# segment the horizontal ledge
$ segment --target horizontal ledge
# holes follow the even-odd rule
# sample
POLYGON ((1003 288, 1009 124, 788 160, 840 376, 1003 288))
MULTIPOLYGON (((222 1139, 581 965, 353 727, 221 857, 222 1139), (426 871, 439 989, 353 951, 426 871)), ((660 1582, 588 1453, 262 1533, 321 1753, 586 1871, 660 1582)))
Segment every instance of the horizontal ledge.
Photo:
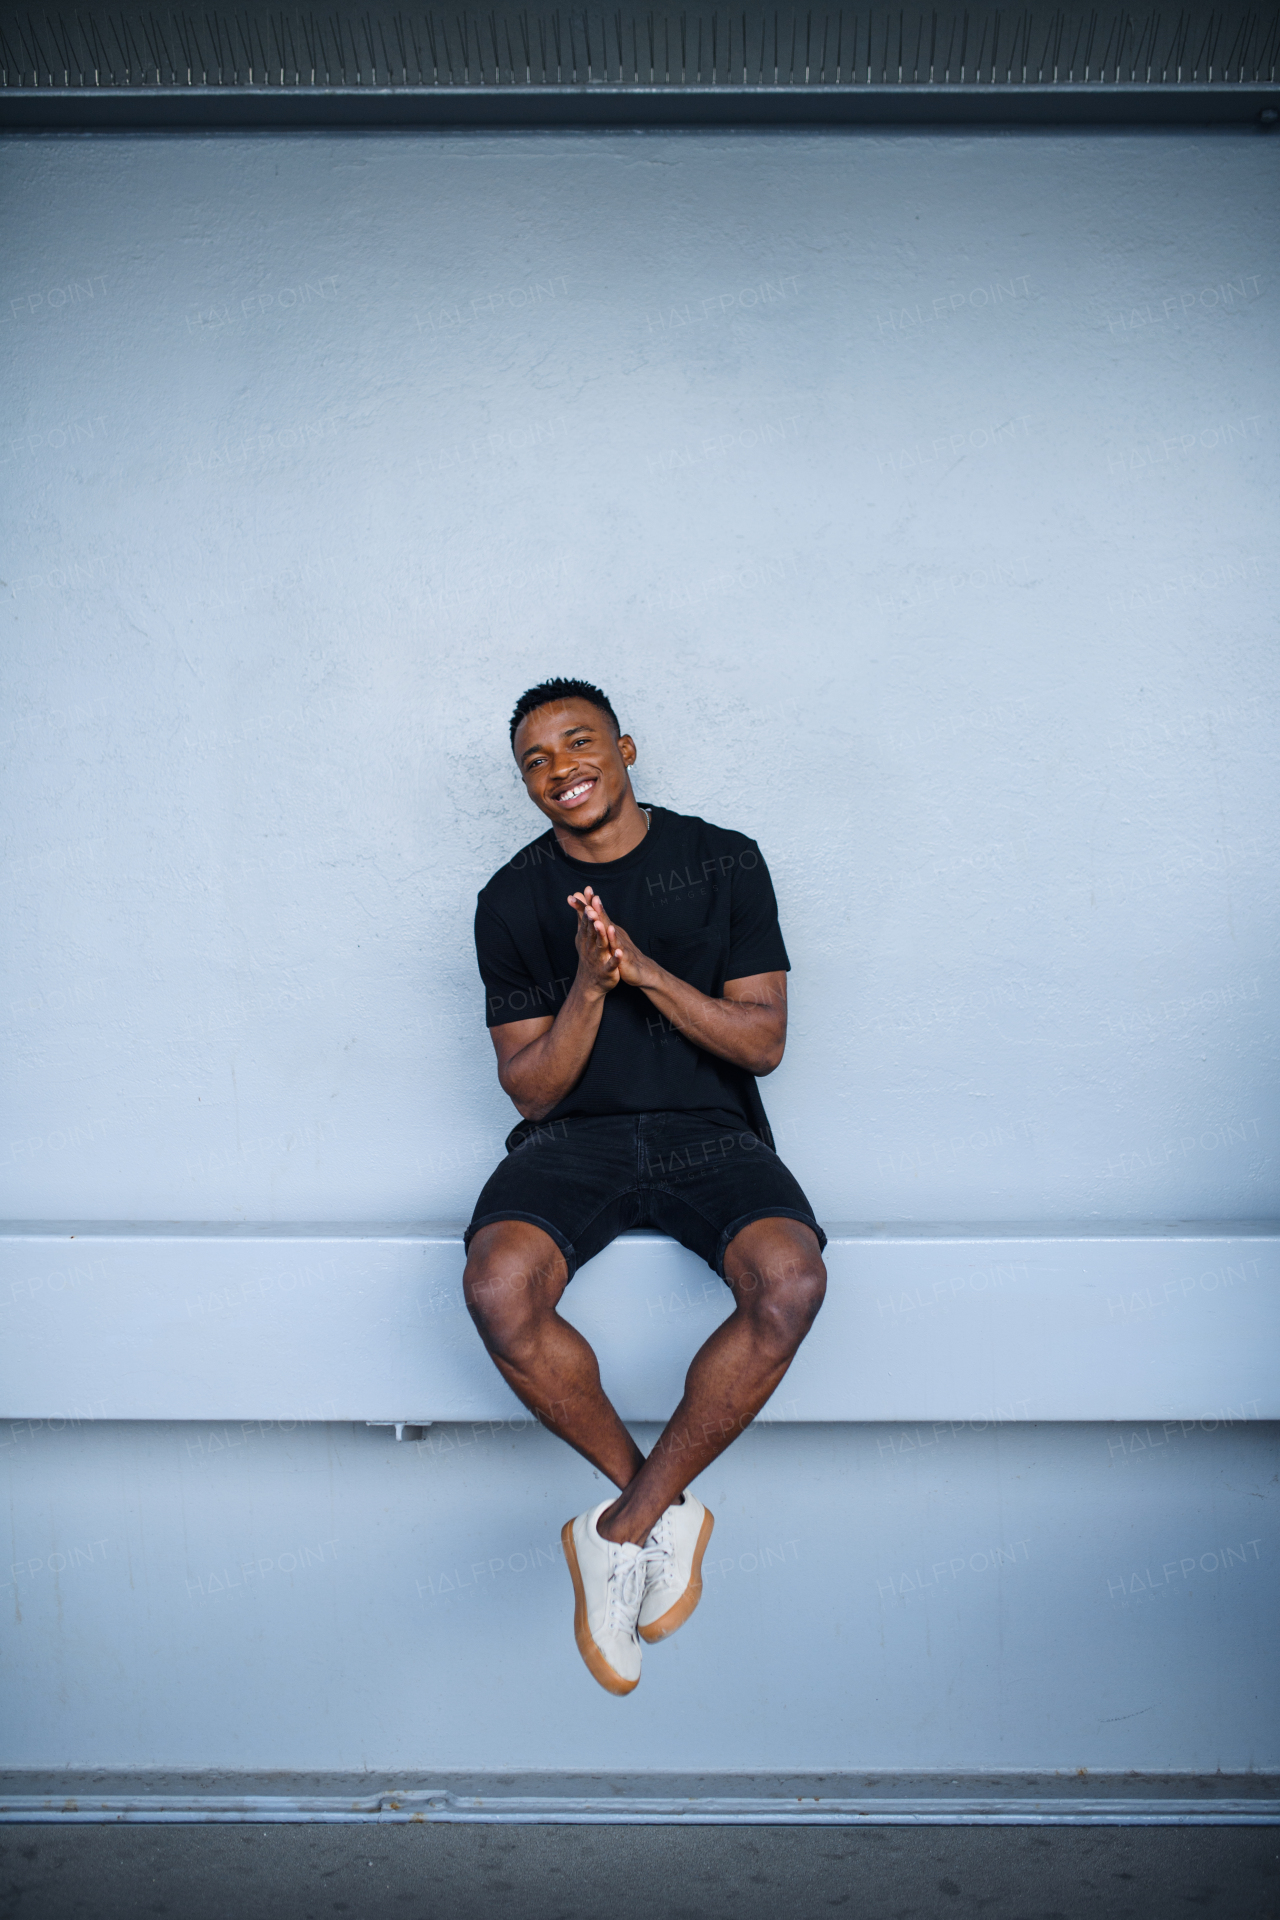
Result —
MULTIPOLYGON (((1008 1239, 1021 1241, 1210 1240, 1246 1238, 1280 1239, 1280 1217, 1254 1217, 1235 1219, 1106 1219, 933 1221, 823 1222, 829 1241, 881 1244, 954 1243, 1008 1239)), ((395 1241, 461 1244, 465 1223, 459 1220, 380 1221, 288 1221, 284 1222, 51 1219, 0 1219, 0 1240, 78 1239, 272 1241, 276 1240, 395 1241)), ((624 1240, 677 1242, 650 1229, 634 1229, 619 1237, 624 1240)))
POLYGON ((0 1799, 0 1823, 27 1824, 381 1823, 518 1824, 642 1824, 858 1826, 885 1825, 1280 1825, 1280 1798, 1219 1798, 1211 1801, 1149 1797, 1091 1799, 992 1797, 871 1798, 693 1797, 674 1799, 659 1797, 472 1796, 430 1791, 422 1793, 386 1794, 357 1801, 323 1797, 254 1796, 104 1797, 13 1796, 0 1799))
POLYGON ((641 1772, 436 1770, 429 1773, 370 1769, 366 1772, 281 1770, 268 1773, 219 1769, 10 1769, 0 1774, 0 1822, 184 1823, 225 1822, 584 1824, 912 1825, 927 1824, 1117 1825, 1280 1824, 1280 1779, 1265 1771, 1235 1774, 1022 1772, 641 1772))
MULTIPOLYGON (((461 1232, 455 1223, 250 1226, 244 1223, 12 1223, 0 1233, 0 1417, 11 1420, 232 1422, 246 1420, 428 1424, 529 1420, 487 1357, 465 1308, 461 1232)), ((826 1303, 763 1419, 798 1424, 1258 1421, 1280 1417, 1280 1377, 1270 1356, 1280 1336, 1280 1226, 1256 1221, 1033 1225, 877 1224, 829 1229, 826 1303)), ((733 1309, 730 1292, 704 1261, 659 1233, 625 1233, 575 1274, 560 1309, 596 1348, 609 1393, 624 1420, 663 1422, 679 1399, 690 1357, 733 1309)))
POLYGON ((0 87, 0 128, 14 131, 415 128, 515 129, 684 127, 977 126, 1257 125, 1264 114, 1280 112, 1280 86, 1257 82, 1097 84, 695 86, 519 85, 402 87, 220 86, 0 87))

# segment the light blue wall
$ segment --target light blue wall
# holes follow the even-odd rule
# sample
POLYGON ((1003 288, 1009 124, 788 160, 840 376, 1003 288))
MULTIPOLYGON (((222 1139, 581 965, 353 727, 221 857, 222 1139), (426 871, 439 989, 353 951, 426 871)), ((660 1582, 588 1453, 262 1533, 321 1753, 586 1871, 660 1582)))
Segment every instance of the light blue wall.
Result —
POLYGON ((4 1428, 1 1437, 25 1497, 6 1583, 6 1766, 631 1772, 1265 1769, 1276 1765, 1275 1526, 1266 1495, 1276 1465, 1273 1427, 935 1424, 764 1428, 750 1432, 700 1479, 700 1493, 716 1516, 699 1611, 677 1637, 646 1652, 641 1687, 619 1703, 588 1677, 573 1642, 571 1588, 558 1545, 564 1518, 608 1487, 548 1434, 519 1418, 445 1427, 400 1445, 379 1432, 258 1422, 4 1428))
MULTIPOLYGON (((1021 1222, 1055 1241, 1056 1280, 928 1305, 928 1406, 913 1399, 910 1309, 858 1300, 860 1241, 849 1236, 830 1344, 796 1380, 840 1385, 835 1425, 785 1406, 704 1476, 722 1566, 699 1613, 623 1710, 592 1687, 571 1644, 564 1569, 514 1564, 591 1496, 590 1470, 539 1430, 443 1427, 409 1447, 347 1421, 415 1415, 376 1293, 301 1297, 290 1372, 263 1357, 290 1329, 275 1294, 196 1340, 173 1302, 203 1296, 195 1258, 119 1240, 108 1293, 67 1294, 21 1243, 0 1310, 15 1356, 5 1382, 7 1763, 43 1767, 1236 1768, 1274 1764, 1275 1429, 1253 1423, 1273 1284, 1209 1291, 1192 1250, 1142 1241, 1117 1318, 1079 1223, 1256 1220, 1275 1213, 1275 611, 1278 145, 1258 134, 922 134, 8 139, 2 333, 12 361, 0 454, 13 529, 4 568, 7 1123, 0 1147, 5 1216, 50 1222, 392 1223, 463 1220, 513 1118, 493 1075, 469 933, 475 888, 537 828, 504 747, 513 696, 548 671, 603 681, 640 746, 640 795, 754 833, 774 871, 793 968, 791 1045, 765 1096, 782 1147, 827 1222, 1021 1222), (167 1405, 178 1355, 209 1405, 254 1406, 256 1430, 130 1416, 167 1405), (395 1404, 325 1405, 344 1343, 395 1404), (845 1409, 859 1370, 921 1427, 861 1426, 845 1409), (1051 1419, 1182 1413, 1171 1427, 1033 1424, 1042 1382, 1051 1419), (449 1569, 499 1561, 470 1594, 435 1591, 449 1569), (285 1403, 329 1424, 282 1432, 285 1403), (331 1370, 309 1399, 307 1354, 331 1370)), ((248 1227, 218 1272, 262 1278, 278 1255, 248 1227)), ((933 1250, 930 1274, 988 1272, 991 1253, 933 1250)), ((1125 1247, 1110 1244, 1107 1288, 1126 1282, 1125 1247)))
POLYGON ((1257 134, 18 138, 3 145, 9 215, 0 324, 12 360, 0 457, 16 515, 6 568, 6 879, 13 929, 4 994, 17 1120, 0 1151, 8 1214, 115 1219, 463 1219, 513 1117, 493 1078, 469 936, 475 888, 542 824, 519 792, 503 743, 512 697, 544 671, 579 671, 606 683, 639 743, 641 794, 756 834, 774 870, 794 969, 792 1042, 766 1100, 816 1206, 829 1219, 1225 1217, 1270 1212, 1274 1199, 1274 726, 1280 145, 1257 134))

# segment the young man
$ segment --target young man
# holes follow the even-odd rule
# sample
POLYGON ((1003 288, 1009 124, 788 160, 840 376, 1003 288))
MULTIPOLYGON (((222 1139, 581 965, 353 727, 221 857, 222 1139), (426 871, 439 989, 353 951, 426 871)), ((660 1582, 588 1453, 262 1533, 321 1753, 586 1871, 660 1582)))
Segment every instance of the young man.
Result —
POLYGON ((628 1694, 640 1680, 642 1644, 669 1636, 696 1607, 712 1517, 686 1487, 754 1418, 781 1380, 824 1298, 823 1232, 796 1180, 775 1154, 756 1081, 779 1065, 785 1045, 787 960, 769 874, 753 840, 635 799, 629 774, 638 754, 602 691, 584 681, 552 679, 523 694, 511 721, 512 747, 529 796, 552 826, 497 872, 479 894, 474 933, 500 1083, 523 1117, 479 1198, 466 1237, 465 1299, 491 1357, 520 1400, 622 1491, 564 1526, 562 1540, 575 1591, 575 1637, 590 1672, 610 1693, 628 1694), (731 1290, 736 1309, 694 1356, 681 1401, 647 1460, 604 1393, 594 1350, 555 1310, 574 1271, 628 1227, 657 1227, 704 1257, 731 1290))

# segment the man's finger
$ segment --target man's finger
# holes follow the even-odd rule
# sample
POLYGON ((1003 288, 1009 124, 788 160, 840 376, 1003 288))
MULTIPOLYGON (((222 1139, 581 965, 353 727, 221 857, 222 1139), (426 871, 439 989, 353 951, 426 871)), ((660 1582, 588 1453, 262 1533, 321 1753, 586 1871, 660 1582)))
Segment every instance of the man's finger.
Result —
POLYGON ((605 922, 597 915, 593 913, 589 915, 591 923, 596 930, 602 940, 607 940, 606 926, 605 922))

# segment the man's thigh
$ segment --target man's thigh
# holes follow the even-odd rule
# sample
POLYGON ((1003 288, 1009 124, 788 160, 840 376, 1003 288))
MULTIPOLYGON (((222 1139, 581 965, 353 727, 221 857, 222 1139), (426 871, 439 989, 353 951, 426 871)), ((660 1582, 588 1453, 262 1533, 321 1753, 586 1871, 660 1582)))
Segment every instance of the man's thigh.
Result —
POLYGON ((621 1231, 635 1224, 638 1212, 636 1122, 632 1117, 573 1118, 545 1124, 505 1156, 483 1187, 464 1238, 469 1252, 481 1231, 500 1222, 521 1222, 539 1229, 552 1240, 566 1262, 567 1278, 621 1231))
POLYGON ((669 1232, 702 1257, 724 1279, 726 1250, 748 1227, 765 1220, 790 1220, 806 1228, 820 1253, 827 1239, 799 1182, 777 1154, 748 1129, 723 1126, 686 1114, 646 1115, 642 1121, 645 1185, 642 1191, 647 1222, 669 1232))

